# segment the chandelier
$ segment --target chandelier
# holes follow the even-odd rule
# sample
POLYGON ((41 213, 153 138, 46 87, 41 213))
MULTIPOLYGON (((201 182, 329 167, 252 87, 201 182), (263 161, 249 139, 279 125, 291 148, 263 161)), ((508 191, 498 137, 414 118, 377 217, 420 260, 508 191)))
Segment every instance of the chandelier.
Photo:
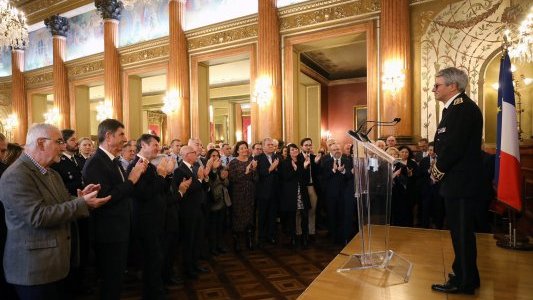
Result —
POLYGON ((265 76, 258 78, 255 83, 255 88, 251 97, 251 101, 256 103, 260 105, 265 105, 269 103, 273 96, 272 87, 271 81, 269 77, 265 76))
POLYGON ((57 126, 59 122, 60 118, 60 114, 58 108, 52 108, 43 114, 44 120, 45 118, 44 123, 55 125, 57 126))
POLYGON ((171 91, 166 93, 166 94, 163 98, 163 103, 162 110, 166 115, 171 114, 175 112, 179 109, 180 105, 179 96, 177 92, 175 91, 171 91))
POLYGON ((121 1, 123 4, 125 9, 132 9, 137 5, 144 5, 144 6, 148 5, 153 1, 151 0, 121 0, 121 1))
POLYGON ((101 122, 102 121, 112 118, 113 113, 113 109, 111 101, 108 100, 104 100, 99 103, 96 108, 97 115, 96 116, 96 120, 101 122))
POLYGON ((4 48, 9 49, 10 47, 15 48, 24 48, 28 43, 28 35, 26 19, 23 13, 18 11, 16 8, 12 7, 8 0, 0 0, 0 51, 4 50, 4 48))
POLYGON ((506 37, 510 44, 508 47, 508 52, 510 57, 528 63, 533 62, 533 5, 529 11, 526 17, 520 24, 516 31, 507 30, 505 33, 506 37))

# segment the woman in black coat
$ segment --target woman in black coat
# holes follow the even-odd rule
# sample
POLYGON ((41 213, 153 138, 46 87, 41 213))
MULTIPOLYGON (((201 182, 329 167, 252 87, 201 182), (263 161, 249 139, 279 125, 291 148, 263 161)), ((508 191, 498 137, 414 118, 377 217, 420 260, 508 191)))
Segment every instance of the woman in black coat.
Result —
POLYGON ((309 183, 309 174, 308 170, 310 163, 310 159, 302 156, 298 147, 294 144, 288 144, 288 155, 286 159, 281 162, 282 195, 281 206, 281 211, 285 216, 287 222, 288 230, 291 240, 289 245, 293 248, 296 244, 296 214, 299 213, 301 217, 301 222, 302 234, 301 238, 303 247, 307 247, 308 241, 308 211, 311 207, 306 185, 309 183))

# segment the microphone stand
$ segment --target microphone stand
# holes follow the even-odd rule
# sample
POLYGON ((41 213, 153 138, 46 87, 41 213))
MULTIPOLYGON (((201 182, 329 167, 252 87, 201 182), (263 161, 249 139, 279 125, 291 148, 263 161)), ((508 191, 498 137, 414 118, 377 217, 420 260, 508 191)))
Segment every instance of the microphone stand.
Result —
POLYGON ((359 127, 356 131, 352 130, 348 130, 348 134, 357 139, 361 141, 368 142, 370 142, 368 135, 375 126, 394 126, 400 122, 402 120, 399 118, 394 118, 393 120, 388 122, 378 121, 367 121, 359 126, 359 127), (366 129, 366 125, 370 123, 374 123, 367 131, 366 129), (364 128, 365 130, 362 129, 364 128))

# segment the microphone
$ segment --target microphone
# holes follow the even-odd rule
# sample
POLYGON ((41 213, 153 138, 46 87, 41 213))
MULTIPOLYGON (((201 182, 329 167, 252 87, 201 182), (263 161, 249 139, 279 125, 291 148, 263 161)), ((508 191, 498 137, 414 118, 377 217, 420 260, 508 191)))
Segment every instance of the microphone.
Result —
POLYGON ((392 121, 388 122, 373 121, 369 121, 372 122, 376 123, 372 126, 368 130, 365 134, 367 136, 376 125, 383 126, 394 126, 401 121, 401 118, 395 117, 392 121))

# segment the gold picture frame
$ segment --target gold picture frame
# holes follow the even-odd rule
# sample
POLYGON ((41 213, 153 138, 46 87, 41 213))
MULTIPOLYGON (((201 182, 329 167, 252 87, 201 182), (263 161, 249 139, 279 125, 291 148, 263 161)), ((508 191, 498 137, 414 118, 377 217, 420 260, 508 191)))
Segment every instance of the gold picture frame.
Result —
POLYGON ((354 106, 354 124, 354 130, 357 130, 362 124, 366 123, 367 119, 367 106, 365 105, 356 105, 358 106, 354 106))

